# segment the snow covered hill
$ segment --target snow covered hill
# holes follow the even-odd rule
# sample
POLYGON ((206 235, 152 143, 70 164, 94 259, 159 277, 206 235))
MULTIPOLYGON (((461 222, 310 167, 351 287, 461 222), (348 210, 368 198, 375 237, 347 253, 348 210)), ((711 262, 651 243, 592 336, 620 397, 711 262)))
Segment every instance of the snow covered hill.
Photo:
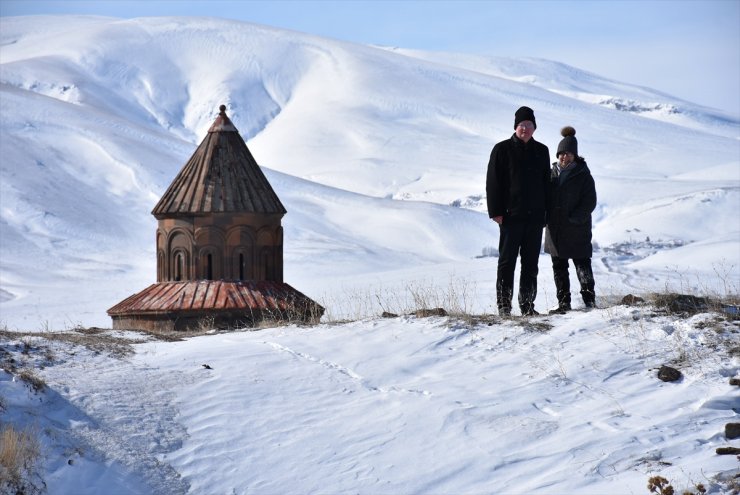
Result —
MULTIPOLYGON (((595 218, 595 267, 602 294, 663 288, 667 279, 700 290, 716 291, 719 277, 736 290, 739 284, 740 126, 738 118, 645 88, 609 80, 555 62, 429 53, 352 44, 268 27, 211 18, 146 18, 126 20, 94 17, 3 17, 0 83, 1 208, 0 319, 10 327, 108 325, 105 309, 154 280, 154 220, 148 212, 196 147, 222 102, 288 209, 285 224, 286 280, 313 297, 332 299, 369 286, 407 284, 410 280, 463 278, 478 287, 477 310, 490 311, 494 258, 475 258, 497 246, 497 230, 485 213, 484 173, 492 145, 513 133, 513 110, 525 103, 535 109, 539 126, 535 137, 555 150, 561 125, 572 124, 597 182, 599 205, 595 218)), ((548 259, 542 258, 540 307, 551 304, 548 259)))

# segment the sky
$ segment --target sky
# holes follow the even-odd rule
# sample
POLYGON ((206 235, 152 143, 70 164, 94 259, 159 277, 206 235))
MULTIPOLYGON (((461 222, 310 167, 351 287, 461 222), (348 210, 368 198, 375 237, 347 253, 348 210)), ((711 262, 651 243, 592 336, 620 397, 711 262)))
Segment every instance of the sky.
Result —
POLYGON ((0 14, 4 16, 50 14, 89 14, 128 18, 148 16, 212 16, 246 21, 359 43, 436 51, 448 51, 500 56, 531 56, 559 61, 621 81, 645 86, 697 103, 740 115, 740 0, 623 0, 573 1, 543 0, 504 1, 400 1, 396 0, 358 1, 271 0, 267 1, 124 1, 0 0, 0 14))

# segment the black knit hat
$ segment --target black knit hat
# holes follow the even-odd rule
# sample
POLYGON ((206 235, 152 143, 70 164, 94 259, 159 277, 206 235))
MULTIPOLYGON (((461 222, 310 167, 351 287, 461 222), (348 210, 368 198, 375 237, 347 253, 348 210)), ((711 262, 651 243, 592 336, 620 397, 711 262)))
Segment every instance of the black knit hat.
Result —
POLYGON ((527 121, 531 121, 534 125, 535 130, 537 126, 533 110, 530 108, 525 106, 521 106, 515 113, 515 119, 514 128, 516 128, 520 122, 527 121))
POLYGON ((561 134, 563 137, 558 146, 556 154, 556 157, 559 157, 561 153, 571 152, 574 156, 578 157, 578 143, 575 137, 576 131, 573 127, 567 126, 561 129, 561 134))

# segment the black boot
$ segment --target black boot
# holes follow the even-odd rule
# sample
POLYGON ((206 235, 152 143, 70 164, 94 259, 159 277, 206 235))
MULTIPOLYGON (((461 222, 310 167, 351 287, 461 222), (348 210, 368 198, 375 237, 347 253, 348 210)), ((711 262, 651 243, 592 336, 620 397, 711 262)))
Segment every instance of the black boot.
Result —
POLYGON ((511 305, 512 295, 512 291, 505 287, 498 286, 497 291, 497 305, 498 311, 500 316, 510 316, 512 307, 511 305))
POLYGON ((558 302, 558 308, 550 312, 554 314, 563 314, 566 312, 571 310, 571 298, 569 277, 568 268, 568 259, 552 256, 552 262, 554 279, 556 287, 556 295, 558 302))
POLYGON ((564 314, 571 310, 571 308, 570 303, 563 303, 561 302, 556 309, 551 310, 550 309, 549 314, 564 314))
POLYGON ((591 309, 596 307, 595 300, 595 283, 591 265, 591 259, 589 258, 584 259, 574 260, 576 271, 581 288, 580 292, 586 308, 591 309))

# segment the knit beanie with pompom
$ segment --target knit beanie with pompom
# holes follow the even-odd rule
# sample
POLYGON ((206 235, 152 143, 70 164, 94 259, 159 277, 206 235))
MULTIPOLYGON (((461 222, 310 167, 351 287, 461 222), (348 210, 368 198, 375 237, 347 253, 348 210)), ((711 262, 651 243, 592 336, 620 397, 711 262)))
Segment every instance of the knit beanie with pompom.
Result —
POLYGON ((575 137, 576 131, 573 127, 567 126, 561 129, 561 134, 563 137, 558 146, 556 154, 556 158, 560 156, 560 154, 568 152, 572 153, 575 157, 579 156, 578 153, 578 143, 575 137))

